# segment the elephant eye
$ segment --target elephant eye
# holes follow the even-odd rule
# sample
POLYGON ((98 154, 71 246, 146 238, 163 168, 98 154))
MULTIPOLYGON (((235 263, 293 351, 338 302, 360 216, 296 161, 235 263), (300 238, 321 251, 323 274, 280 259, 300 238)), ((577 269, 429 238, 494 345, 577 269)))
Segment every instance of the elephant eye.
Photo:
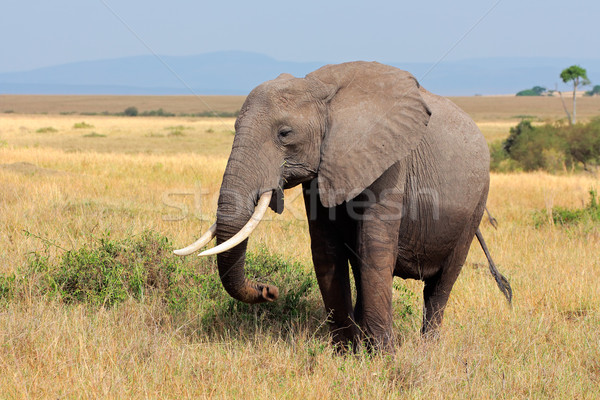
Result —
POLYGON ((282 128, 279 132, 278 134, 280 138, 285 138, 291 134, 292 132, 291 128, 282 128))

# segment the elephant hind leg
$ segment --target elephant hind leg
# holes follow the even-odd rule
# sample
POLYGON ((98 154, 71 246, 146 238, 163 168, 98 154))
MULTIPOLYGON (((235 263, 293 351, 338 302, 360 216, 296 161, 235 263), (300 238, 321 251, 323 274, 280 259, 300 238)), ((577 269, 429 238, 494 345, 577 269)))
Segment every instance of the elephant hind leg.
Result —
POLYGON ((457 245, 452 252, 443 263, 442 267, 437 275, 425 280, 425 285, 423 291, 424 304, 423 313, 423 323, 421 331, 422 336, 434 338, 438 336, 439 328, 442 322, 444 311, 452 289, 464 264, 474 236, 477 225, 470 224, 463 232, 458 240, 457 245))
POLYGON ((450 292, 458 274, 452 279, 443 273, 433 278, 425 280, 425 285, 423 291, 424 302, 423 313, 423 324, 421 330, 422 336, 429 338, 436 338, 439 333, 439 328, 442 322, 445 308, 449 298, 450 292))

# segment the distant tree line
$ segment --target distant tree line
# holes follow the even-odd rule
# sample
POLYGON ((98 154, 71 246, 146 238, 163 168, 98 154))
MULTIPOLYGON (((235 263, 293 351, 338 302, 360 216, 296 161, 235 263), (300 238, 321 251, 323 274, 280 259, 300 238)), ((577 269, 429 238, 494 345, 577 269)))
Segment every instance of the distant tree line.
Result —
POLYGON ((547 93, 547 89, 544 87, 538 86, 534 86, 533 88, 520 91, 515 95, 518 96, 541 96, 547 93))
POLYGON ((239 111, 231 112, 226 112, 206 111, 195 113, 183 113, 177 114, 165 111, 161 107, 157 110, 152 110, 144 111, 140 113, 137 107, 132 106, 126 108, 123 113, 119 113, 116 115, 121 115, 133 117, 138 116, 149 116, 172 117, 176 116, 195 117, 213 117, 230 118, 239 116, 239 111))

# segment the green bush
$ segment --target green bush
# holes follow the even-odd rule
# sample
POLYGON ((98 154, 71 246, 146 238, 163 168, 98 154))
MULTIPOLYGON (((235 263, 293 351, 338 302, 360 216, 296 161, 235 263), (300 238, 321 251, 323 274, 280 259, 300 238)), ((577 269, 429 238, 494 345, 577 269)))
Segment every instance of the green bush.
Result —
POLYGON ((96 132, 91 132, 87 134, 82 135, 84 136, 83 137, 91 138, 100 137, 106 137, 106 135, 104 134, 100 134, 96 132))
POLYGON ((15 274, 10 274, 8 275, 0 275, 0 302, 10 300, 12 301, 16 285, 16 278, 15 274))
POLYGON ((73 125, 73 129, 84 129, 93 128, 94 126, 90 124, 83 122, 79 122, 81 123, 76 123, 73 125))
MULTIPOLYGON (((228 334, 244 335, 260 329, 285 336, 295 324, 301 324, 313 331, 326 328, 324 311, 315 276, 312 268, 271 253, 264 246, 247 253, 245 271, 249 279, 278 286, 281 294, 276 302, 250 305, 232 299, 223 288, 217 271, 216 257, 177 257, 172 253, 173 247, 167 238, 151 231, 121 240, 112 239, 108 232, 91 243, 72 250, 63 250, 48 240, 39 238, 46 246, 44 250, 31 253, 29 261, 14 274, 6 275, 0 274, 0 301, 4 302, 37 296, 61 302, 66 305, 83 304, 93 307, 115 307, 125 301, 162 303, 170 319, 189 334, 203 333, 221 337, 228 334), (57 255, 50 255, 52 246, 60 250, 57 255)), ((419 321, 413 306, 415 295, 398 282, 394 282, 397 293, 393 306, 400 324, 411 327, 419 321)))
POLYGON ((161 108, 157 109, 159 110, 155 110, 145 111, 138 115, 145 116, 155 116, 168 117, 172 117, 176 115, 173 113, 167 112, 165 111, 161 108))
POLYGON ((551 211, 546 209, 535 212, 533 216, 535 226, 539 227, 551 221, 556 225, 573 225, 587 221, 592 223, 596 223, 600 222, 600 206, 598 203, 597 194, 594 189, 590 189, 589 193, 590 197, 589 203, 584 208, 578 209, 571 209, 557 206, 551 209, 551 211))
POLYGON ((273 284, 281 288, 280 297, 276 302, 253 305, 244 304, 230 297, 223 288, 217 271, 216 258, 178 257, 172 253, 173 248, 168 239, 151 231, 147 231, 137 236, 121 240, 113 240, 107 232, 93 243, 73 250, 63 251, 56 257, 49 257, 50 241, 44 241, 47 249, 31 253, 28 263, 16 273, 24 279, 16 280, 14 275, 0 275, 0 300, 10 300, 24 293, 50 298, 67 304, 85 304, 96 307, 114 307, 126 300, 145 302, 151 299, 161 301, 172 318, 186 323, 192 331, 221 334, 227 331, 238 331, 241 326, 251 330, 259 322, 276 330, 285 330, 291 323, 308 321, 310 315, 323 312, 314 273, 299 263, 290 262, 261 248, 256 252, 247 253, 246 274, 250 279, 273 284))
POLYGON ((567 138, 569 143, 568 154, 573 160, 582 164, 585 170, 589 164, 598 164, 600 160, 600 118, 596 118, 587 124, 577 124, 568 128, 567 133, 568 134, 567 138))
POLYGON ((165 127, 164 129, 169 131, 167 136, 185 136, 184 130, 191 129, 188 127, 186 127, 182 125, 176 125, 178 126, 173 126, 165 127))
POLYGON ((132 106, 127 108, 124 110, 124 115, 127 116, 137 116, 138 114, 138 110, 136 107, 132 106))
POLYGON ((591 96, 600 95, 600 85, 596 85, 591 89, 593 90, 586 91, 585 94, 587 96, 591 96))
POLYGON ((110 239, 110 235, 106 234, 98 240, 95 246, 84 246, 75 250, 66 251, 53 263, 45 253, 34 252, 25 270, 25 276, 38 275, 38 289, 40 294, 59 298, 66 303, 88 303, 94 305, 111 306, 128 298, 141 299, 145 293, 154 290, 164 290, 168 286, 165 280, 172 268, 171 259, 163 257, 168 250, 168 241, 148 231, 136 238, 119 241, 110 239))
POLYGON ((534 86, 533 88, 520 91, 515 95, 517 96, 540 96, 546 92, 546 88, 538 86, 534 86))
POLYGON ((491 161, 490 166, 493 171, 523 170, 527 171, 538 170, 545 170, 551 172, 582 167, 587 170, 590 165, 597 165, 600 161, 600 119, 595 119, 586 124, 567 125, 561 122, 537 126, 533 126, 530 120, 523 120, 516 126, 510 129, 510 136, 500 144, 494 142, 490 147, 491 161))
POLYGON ((36 130, 37 133, 54 133, 59 131, 53 127, 43 127, 36 130))

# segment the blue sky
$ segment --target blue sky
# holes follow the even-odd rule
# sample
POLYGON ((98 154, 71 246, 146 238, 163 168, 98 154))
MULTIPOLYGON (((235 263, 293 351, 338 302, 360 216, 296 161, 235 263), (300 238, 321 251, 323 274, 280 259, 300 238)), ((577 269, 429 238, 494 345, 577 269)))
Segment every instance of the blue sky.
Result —
POLYGON ((385 62, 434 62, 443 57, 447 60, 486 57, 543 57, 600 58, 600 36, 597 25, 600 14, 600 2, 596 0, 573 0, 569 2, 553 0, 475 0, 399 2, 395 1, 280 1, 200 1, 110 0, 5 0, 0 15, 0 72, 24 70, 70 62, 155 53, 165 55, 188 55, 227 50, 241 50, 262 53, 281 60, 337 62, 361 59, 385 62))

